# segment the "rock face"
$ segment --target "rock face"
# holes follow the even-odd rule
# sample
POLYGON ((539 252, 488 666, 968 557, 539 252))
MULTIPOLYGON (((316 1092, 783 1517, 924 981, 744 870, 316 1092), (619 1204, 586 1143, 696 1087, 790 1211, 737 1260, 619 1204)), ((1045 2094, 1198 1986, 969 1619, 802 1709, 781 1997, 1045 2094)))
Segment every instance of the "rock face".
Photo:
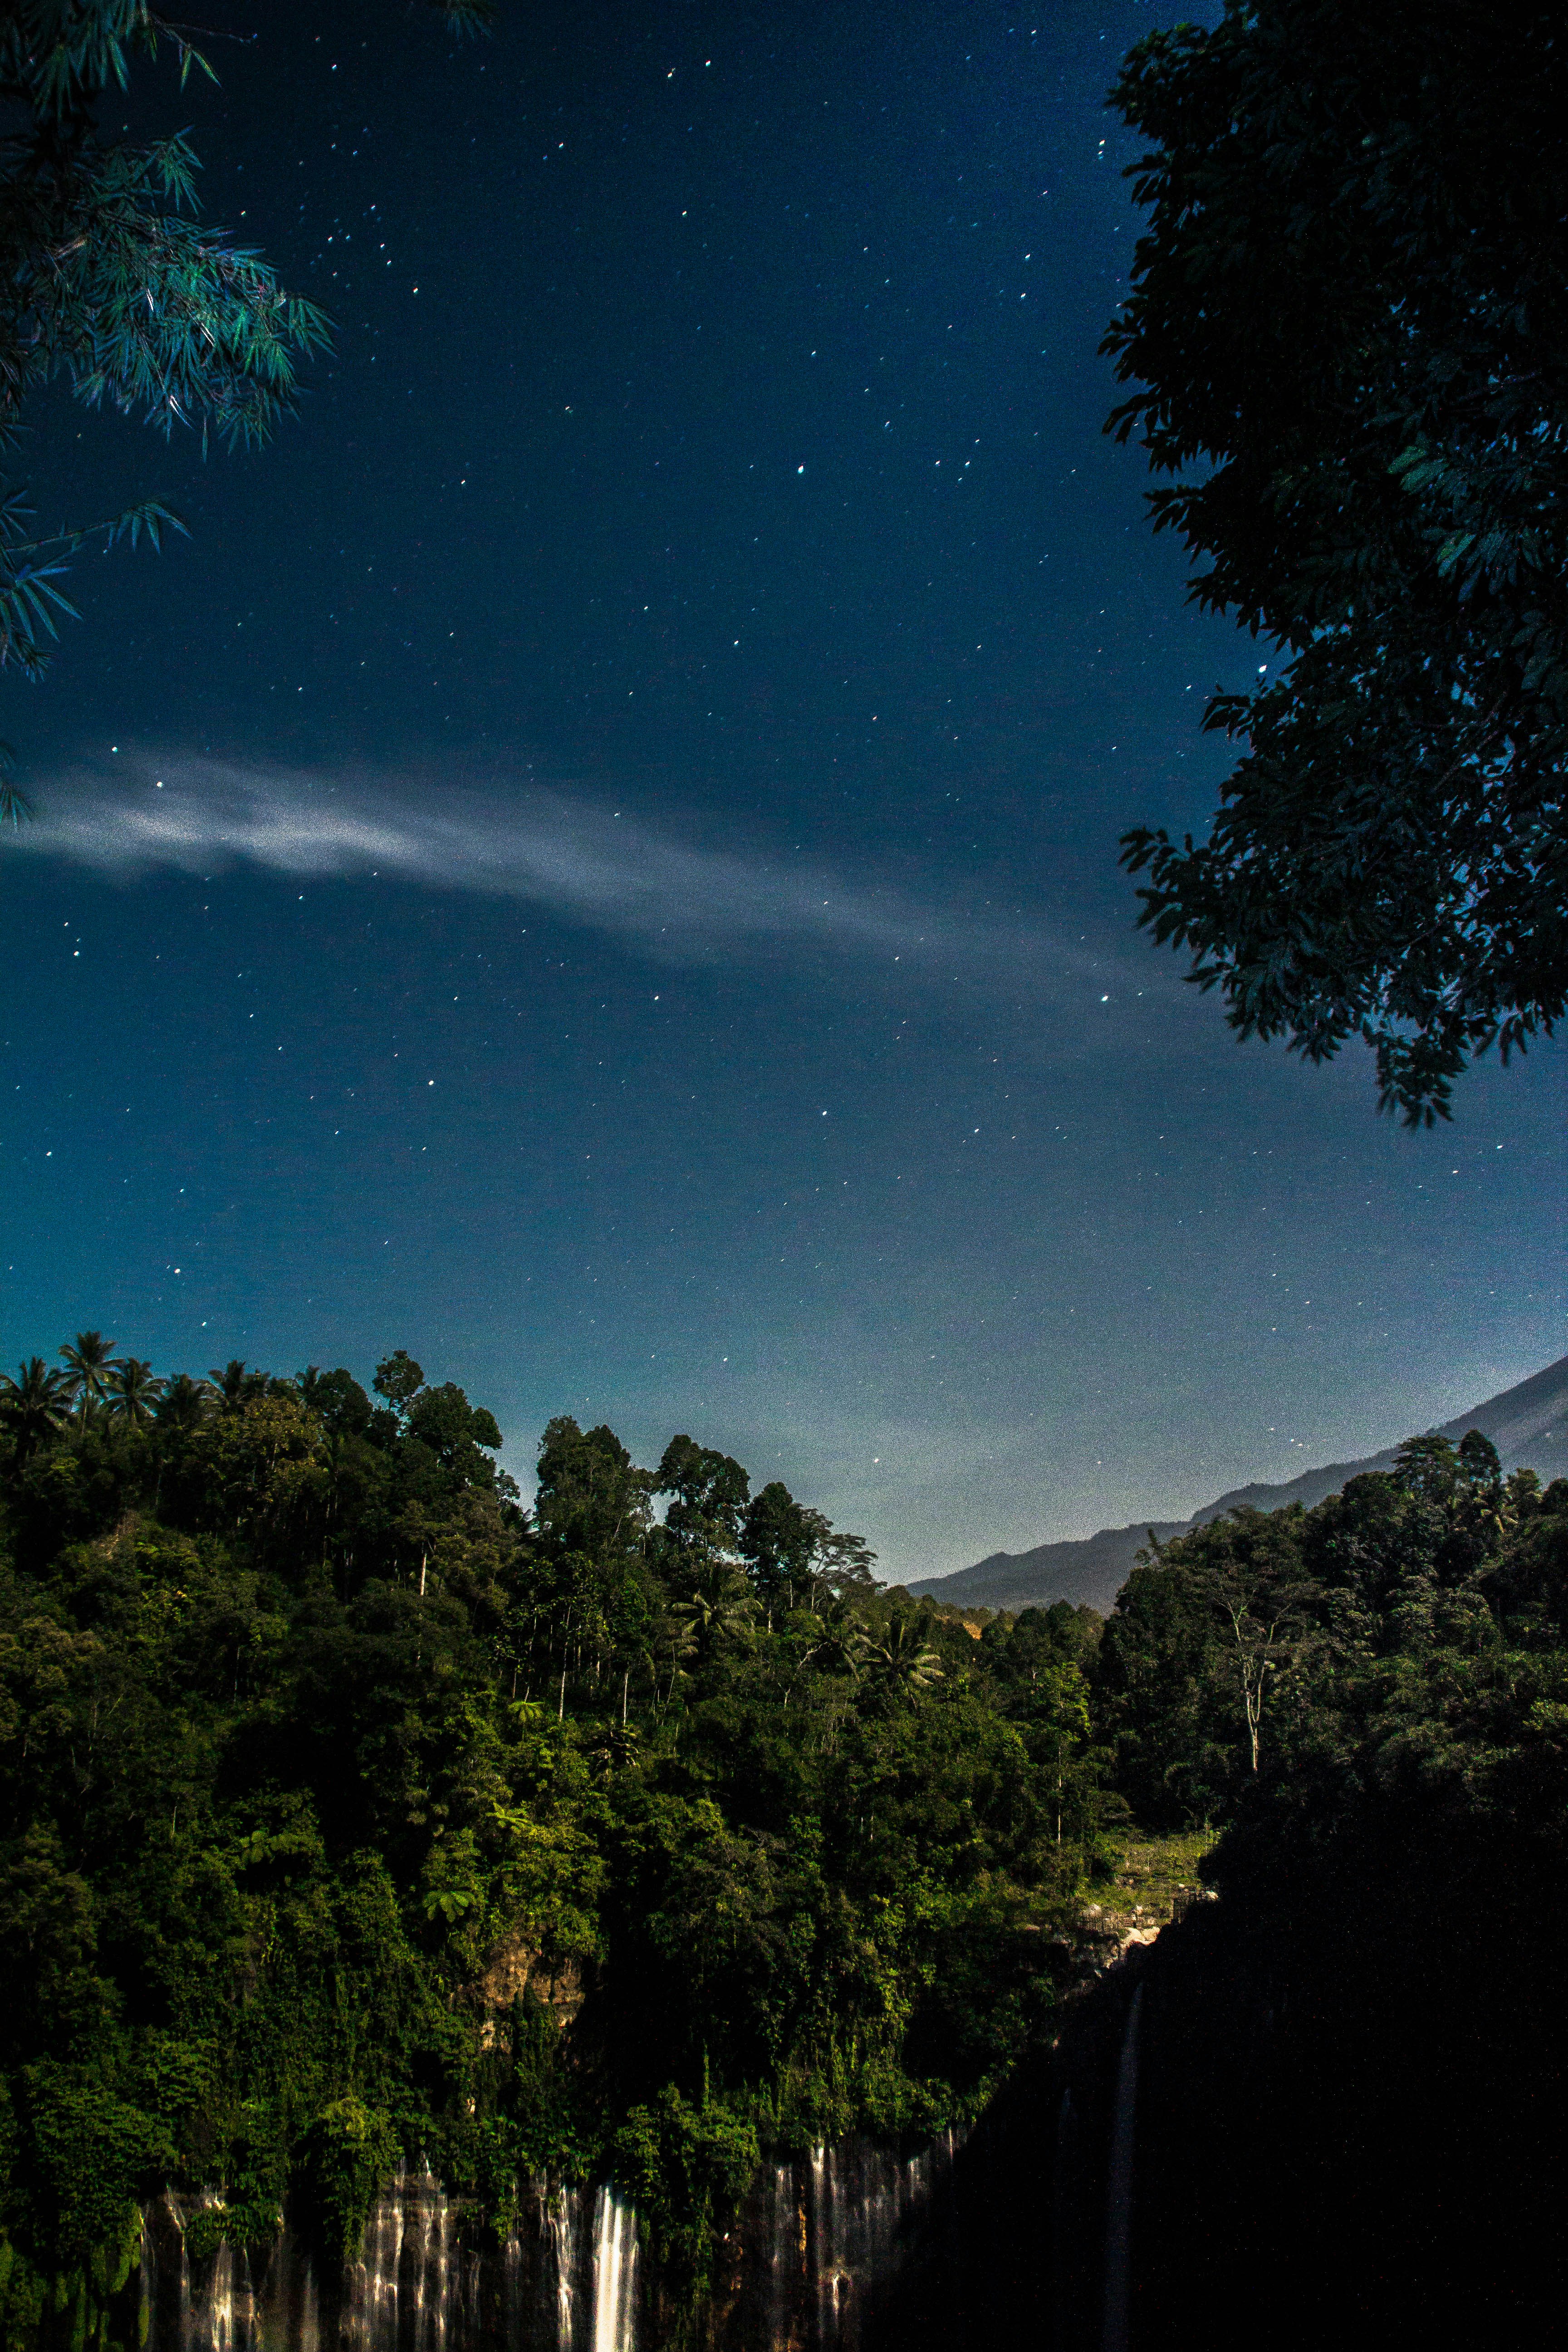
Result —
POLYGON ((1121 1956, 1062 2009, 1058 2041, 1024 2061, 967 2137, 910 2150, 858 2139, 763 2169, 723 2243, 713 2294, 694 2315, 662 2309, 634 2213, 608 2189, 531 2183, 512 2237, 499 2244, 427 2173, 401 2173, 377 2200, 357 2261, 328 2281, 291 2221, 268 2248, 190 2258, 186 2232, 206 2200, 163 2196, 147 2211, 142 2262, 145 2352, 1156 2352, 1193 2336, 1206 2351, 1413 2352, 1557 2341, 1568 2284, 1568 2234, 1563 2228, 1562 2084, 1568 2079, 1568 2028, 1558 1956, 1568 1935, 1568 1895, 1526 1870, 1509 1885, 1463 1870, 1398 1891, 1386 1846, 1375 1841, 1358 1860, 1338 1848, 1242 1895, 1188 1902, 1152 1945, 1117 1937, 1121 1956))
POLYGON ((571 2023, 583 2005, 584 1989, 578 1963, 569 1958, 552 1969, 542 1965, 538 1947, 526 1935, 517 1934, 506 1938, 491 1951, 484 1969, 468 1995, 481 2012, 481 2044, 488 2048, 494 2043, 498 2018, 505 2014, 531 1986, 562 2029, 571 2023))
POLYGON ((858 2352, 880 2341, 885 2315, 896 2299, 899 2283, 928 2242, 933 2216, 943 2204, 960 2140, 952 2133, 910 2154, 864 2138, 815 2150, 804 2160, 764 2168, 725 2243, 728 2260, 711 2301, 700 2316, 698 2339, 704 2352, 858 2352))
POLYGON ((186 2225, 210 2197, 185 2200, 168 2192, 145 2213, 142 2263, 146 2352, 637 2352, 640 2252, 635 2215, 610 2190, 532 2184, 518 2229, 503 2244, 479 2233, 430 2174, 401 2172, 387 2186, 369 2217, 359 2258, 339 2277, 324 2280, 300 2230, 286 2216, 270 2248, 250 2251, 223 2246, 204 2263, 189 2259, 186 2225))
POLYGON ((1401 2352, 1557 2340, 1568 2280, 1560 2095, 1566 2060, 1558 1937, 1516 1916, 1470 1923, 1338 1900, 1326 1873, 1302 1899, 1238 1920, 1223 1901, 1196 1903, 1147 1947, 1133 1947, 1069 2007, 1059 2040, 1013 2076, 957 2156, 861 2342, 865 2352, 987 2352, 1026 2344, 1042 2352, 1161 2352, 1189 2338, 1211 2351, 1401 2352))

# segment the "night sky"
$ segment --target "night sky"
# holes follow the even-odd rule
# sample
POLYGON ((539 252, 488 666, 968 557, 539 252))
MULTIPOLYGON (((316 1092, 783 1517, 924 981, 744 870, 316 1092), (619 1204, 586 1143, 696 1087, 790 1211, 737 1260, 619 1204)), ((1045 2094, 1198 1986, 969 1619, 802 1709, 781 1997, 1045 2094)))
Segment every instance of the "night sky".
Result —
POLYGON ((84 558, 56 670, 0 712, 43 820, 5 847, 5 1362, 97 1325, 164 1373, 244 1357, 276 1370, 374 1360, 399 1345, 496 1412, 524 1487, 545 1419, 608 1420, 644 1461, 685 1429, 868 1536, 889 1576, 931 1572, 1376 1448, 1521 1378, 1563 1352, 1563 1050, 1464 1082, 1455 1127, 1414 1138, 1378 1117, 1364 1054, 1321 1073, 1231 1038, 1220 1011, 1137 934, 1115 839, 1133 821, 1203 826, 1226 754, 1197 730, 1206 692, 1244 683, 1269 650, 1185 608, 1181 550, 1146 530, 1142 459, 1101 436, 1115 389, 1097 352, 1137 230, 1105 88, 1154 11, 1137 5, 776 7, 510 5, 496 38, 458 47, 416 13, 352 3, 236 9, 259 39, 215 48, 219 92, 143 76, 132 127, 193 126, 208 214, 254 239, 340 326, 273 446, 236 459, 55 402, 25 461, 47 524, 162 494, 191 526, 163 551, 84 558))

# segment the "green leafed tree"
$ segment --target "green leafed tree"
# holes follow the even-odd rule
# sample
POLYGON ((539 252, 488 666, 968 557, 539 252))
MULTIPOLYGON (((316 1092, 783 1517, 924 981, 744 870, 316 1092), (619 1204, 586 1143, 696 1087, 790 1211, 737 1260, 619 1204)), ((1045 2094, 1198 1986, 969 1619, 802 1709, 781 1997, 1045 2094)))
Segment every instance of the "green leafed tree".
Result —
POLYGON ((1125 302, 1105 341, 1130 394, 1110 427, 1148 453, 1154 528, 1176 530, 1196 562, 1192 595, 1264 640, 1251 688, 1215 694, 1205 722, 1243 746, 1206 841, 1142 826, 1123 836, 1124 863, 1143 875, 1142 919, 1160 940, 1191 950, 1193 981, 1221 992, 1233 1027, 1324 1061, 1358 1034, 1375 1050, 1382 1104, 1416 1125, 1448 1116, 1454 1078, 1494 1044, 1505 1058, 1562 1017, 1568 983, 1568 848, 1562 800, 1568 690, 1568 180, 1562 139, 1568 58, 1555 11, 1531 5, 1507 26, 1463 0, 1402 0, 1371 11, 1340 0, 1228 0, 1219 23, 1152 33, 1126 58, 1111 102, 1147 146, 1131 176, 1147 216, 1125 302))
POLYGON ((67 1375, 47 1366, 37 1356, 25 1360, 17 1376, 0 1375, 0 1423, 13 1438, 23 1459, 40 1441, 63 1425, 68 1417, 70 1394, 67 1375))
MULTIPOLYGON (((0 145, 0 456, 17 450, 28 399, 58 380, 88 406, 111 405, 170 433, 178 424, 232 446, 263 443, 292 404, 300 363, 329 344, 331 325, 318 305, 282 288, 263 257, 199 215, 195 153, 179 131, 144 144, 106 137, 99 121, 103 99, 126 88, 133 71, 163 64, 182 89, 191 77, 216 79, 203 33, 162 16, 143 0, 0 0, 0 94, 7 117, 0 145)), ((47 665, 60 617, 75 614, 63 585, 70 557, 89 541, 151 539, 184 525, 156 499, 42 539, 35 533, 27 489, 0 478, 0 664, 36 679, 47 665)), ((475 31, 490 20, 489 0, 427 0, 455 32, 475 31)), ((10 779, 9 754, 0 782, 0 818, 18 822, 30 805, 10 779)))
POLYGON ((65 1380, 72 1396, 84 1404, 101 1401, 108 1393, 116 1364, 113 1350, 115 1342, 97 1331, 79 1332, 74 1342, 61 1349, 60 1353, 66 1367, 65 1380))

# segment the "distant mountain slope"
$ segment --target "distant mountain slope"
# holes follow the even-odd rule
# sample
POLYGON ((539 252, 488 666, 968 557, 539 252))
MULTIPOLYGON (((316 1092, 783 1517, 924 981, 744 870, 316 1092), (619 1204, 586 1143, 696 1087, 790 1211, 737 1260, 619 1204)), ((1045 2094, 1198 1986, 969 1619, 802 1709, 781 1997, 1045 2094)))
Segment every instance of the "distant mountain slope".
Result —
MULTIPOLYGON (((964 1570, 910 1582, 908 1591, 963 1606, 1016 1609, 1061 1599, 1107 1611, 1152 1528, 1162 1541, 1241 1507, 1270 1511, 1298 1501, 1310 1507, 1359 1474, 1392 1468, 1397 1449, 1390 1448, 1365 1459, 1325 1465, 1282 1485, 1254 1484, 1230 1491, 1184 1522, 1141 1521, 1126 1527, 1104 1529, 1087 1538, 1044 1544, 1020 1554, 996 1552, 964 1570)), ((1469 1428, 1480 1429, 1497 1445, 1506 1469, 1528 1464, 1546 1481, 1568 1474, 1568 1356, 1535 1375, 1442 1425, 1442 1433, 1457 1442, 1469 1428)))

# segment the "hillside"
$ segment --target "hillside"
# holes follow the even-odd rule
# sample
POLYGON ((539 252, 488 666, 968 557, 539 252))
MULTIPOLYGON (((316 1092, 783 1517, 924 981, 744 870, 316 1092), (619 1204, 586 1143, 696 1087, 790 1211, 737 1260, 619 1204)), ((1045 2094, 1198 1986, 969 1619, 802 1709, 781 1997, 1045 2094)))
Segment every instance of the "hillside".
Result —
MULTIPOLYGON (((965 1570, 910 1582, 907 1591, 956 1605, 1014 1609, 1063 1600, 1108 1611, 1152 1529, 1162 1542, 1242 1507, 1268 1512, 1298 1501, 1310 1508, 1361 1474, 1392 1468, 1395 1447, 1362 1459, 1323 1465, 1283 1485, 1253 1484, 1229 1491, 1184 1521, 1141 1520, 1083 1538, 1043 1544, 1022 1553, 994 1552, 965 1570)), ((1544 1482, 1568 1474, 1568 1356, 1442 1425, 1442 1433, 1454 1441, 1477 1427, 1496 1444, 1505 1470, 1528 1464, 1544 1482)))
POLYGON ((137 2309, 142 2205, 174 2192, 164 2267, 183 2352, 260 2342, 189 2326, 189 2265, 279 2242, 279 2215, 293 2215, 324 2281, 342 2276, 384 2186, 413 2166, 500 2241, 550 2196, 617 2184, 664 2294, 684 2308, 712 2268, 734 2200, 763 2162, 868 2132, 918 2145, 969 2120, 1053 2011, 1090 1870, 1101 1867, 1098 1776, 1080 1628, 995 1630, 985 1645, 875 1589, 858 1538, 685 1434, 640 1467, 610 1431, 556 1417, 542 1436, 532 1510, 491 1460, 501 1435, 489 1412, 397 1350, 377 1367, 374 1399, 347 1370, 163 1378, 84 1331, 57 1373, 35 1357, 0 1385, 0 2347, 16 2352, 104 2352, 150 2340, 137 2309))

